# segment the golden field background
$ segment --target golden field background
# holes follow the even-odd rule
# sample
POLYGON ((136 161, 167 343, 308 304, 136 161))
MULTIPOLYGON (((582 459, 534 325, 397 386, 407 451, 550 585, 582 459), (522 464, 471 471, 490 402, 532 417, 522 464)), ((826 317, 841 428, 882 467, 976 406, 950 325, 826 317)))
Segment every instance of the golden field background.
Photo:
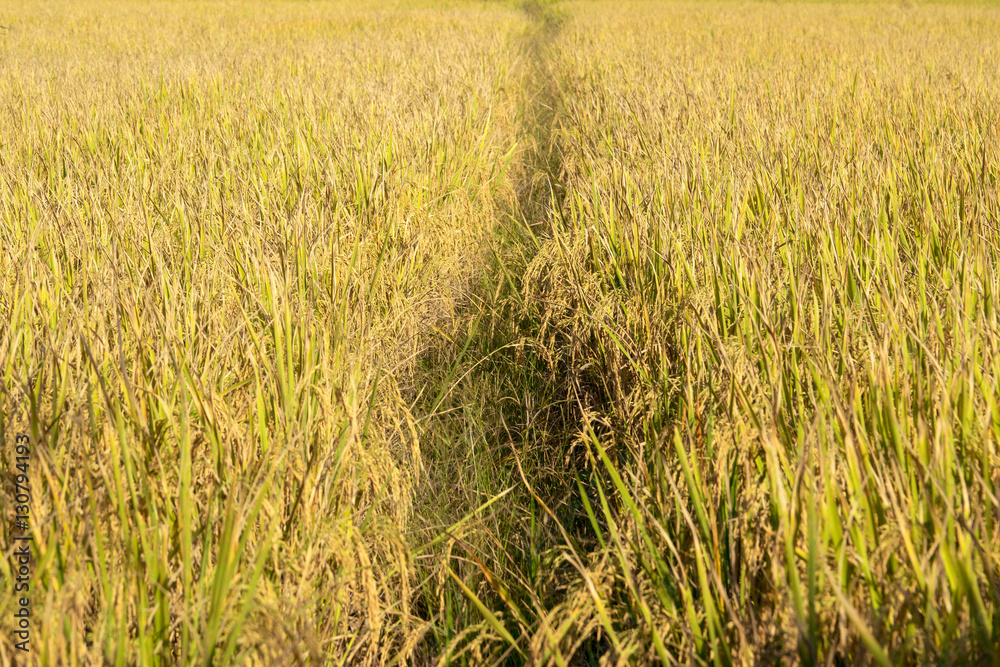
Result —
MULTIPOLYGON (((4 470, 11 470, 14 432, 32 434, 32 664, 958 664, 1000 661, 1000 474, 1000 329, 996 318, 1000 283, 1000 13, 993 4, 599 3, 248 2, 0 4, 0 409, 4 470)), ((0 662, 14 665, 12 559, 0 562, 0 662)), ((4 472, 4 509, 13 497, 13 476, 4 472)))

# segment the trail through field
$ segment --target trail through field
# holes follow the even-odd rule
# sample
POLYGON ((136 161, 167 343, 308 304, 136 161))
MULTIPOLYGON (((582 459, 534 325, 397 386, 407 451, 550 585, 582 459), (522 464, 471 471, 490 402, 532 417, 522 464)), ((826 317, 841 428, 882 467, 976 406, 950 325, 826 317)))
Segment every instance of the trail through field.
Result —
MULTIPOLYGON (((564 480, 555 482, 541 453, 561 450, 551 444, 564 435, 566 418, 562 387, 553 381, 529 331, 537 324, 526 318, 523 301, 525 273, 559 216, 565 189, 562 180, 562 158, 556 138, 562 107, 560 84, 552 62, 552 46, 563 20, 549 4, 533 1, 520 6, 530 21, 516 44, 517 61, 512 73, 517 110, 515 158, 508 171, 511 192, 496 199, 496 235, 488 241, 493 261, 484 269, 478 289, 469 294, 463 316, 455 319, 456 329, 431 346, 425 366, 429 389, 420 394, 429 398, 413 410, 426 425, 420 440, 430 478, 417 502, 417 512, 427 521, 427 533, 442 557, 430 560, 441 584, 425 591, 426 616, 441 619, 435 656, 458 652, 470 629, 484 624, 482 610, 495 609, 503 616, 505 589, 495 587, 500 581, 517 582, 528 592, 542 574, 541 554, 562 539, 538 504, 543 501, 529 484, 535 484, 545 497, 565 490, 564 480), (453 552, 463 552, 464 559, 452 559, 453 552), (443 582, 460 582, 459 591, 443 582)), ((506 623, 486 616, 486 628, 515 644, 531 634, 529 618, 549 605, 536 596, 533 610, 518 611, 506 623)))
POLYGON ((549 6, 535 0, 522 5, 522 10, 532 19, 532 28, 522 39, 522 66, 525 71, 521 93, 523 101, 519 142, 524 145, 517 182, 517 210, 512 213, 532 231, 542 230, 555 212, 554 204, 561 201, 565 189, 561 181, 561 154, 552 136, 561 111, 561 94, 556 76, 553 70, 550 55, 551 44, 560 29, 562 18, 549 6))

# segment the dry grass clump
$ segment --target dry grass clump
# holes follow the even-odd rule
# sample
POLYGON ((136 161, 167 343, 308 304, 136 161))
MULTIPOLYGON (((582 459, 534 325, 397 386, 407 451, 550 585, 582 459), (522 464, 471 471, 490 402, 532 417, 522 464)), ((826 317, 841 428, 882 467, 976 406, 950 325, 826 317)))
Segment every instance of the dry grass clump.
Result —
MULTIPOLYGON (((507 35, 524 21, 504 8, 376 5, 362 10, 348 3, 155 5, 92 2, 81 5, 28 5, 4 8, 0 41, 0 225, 2 232, 0 361, 3 377, 2 427, 7 434, 29 431, 35 440, 35 538, 33 659, 44 664, 197 662, 279 664, 322 656, 349 663, 383 663, 411 651, 428 624, 412 614, 415 584, 410 530, 412 488, 422 472, 417 427, 400 393, 407 391, 429 332, 446 320, 482 260, 511 151, 512 102, 505 92, 512 47, 507 35)), ((5 585, 0 600, 8 629, 13 590, 5 585)), ((4 630, 0 656, 12 660, 11 634, 4 630)))

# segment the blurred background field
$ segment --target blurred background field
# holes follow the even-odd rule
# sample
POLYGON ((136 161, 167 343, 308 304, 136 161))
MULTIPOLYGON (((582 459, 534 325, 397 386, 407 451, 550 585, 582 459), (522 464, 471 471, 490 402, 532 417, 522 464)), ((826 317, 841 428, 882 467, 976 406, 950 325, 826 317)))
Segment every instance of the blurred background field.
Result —
MULTIPOLYGON (((991 664, 1000 659, 1000 457, 1000 246, 1000 10, 992 4, 591 2, 541 3, 306 2, 88 3, 0 3, 0 422, 5 470, 13 463, 13 433, 31 433, 34 545, 32 664, 991 664)), ((2 561, 0 662, 22 664, 12 642, 14 598, 10 552, 2 561)), ((15 490, 4 474, 4 509, 15 490)))

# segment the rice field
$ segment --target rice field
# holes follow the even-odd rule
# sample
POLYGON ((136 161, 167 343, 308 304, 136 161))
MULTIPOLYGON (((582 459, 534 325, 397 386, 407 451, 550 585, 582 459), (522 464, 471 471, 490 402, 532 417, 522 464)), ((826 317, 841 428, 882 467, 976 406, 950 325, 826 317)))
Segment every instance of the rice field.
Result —
POLYGON ((1000 10, 995 3, 586 1, 540 2, 214 0, 206 2, 0 2, 0 545, 0 664, 515 665, 997 664, 1000 654, 1000 10), (18 649, 15 544, 31 537, 30 651, 18 649), (29 529, 17 529, 15 436, 31 438, 29 529))

